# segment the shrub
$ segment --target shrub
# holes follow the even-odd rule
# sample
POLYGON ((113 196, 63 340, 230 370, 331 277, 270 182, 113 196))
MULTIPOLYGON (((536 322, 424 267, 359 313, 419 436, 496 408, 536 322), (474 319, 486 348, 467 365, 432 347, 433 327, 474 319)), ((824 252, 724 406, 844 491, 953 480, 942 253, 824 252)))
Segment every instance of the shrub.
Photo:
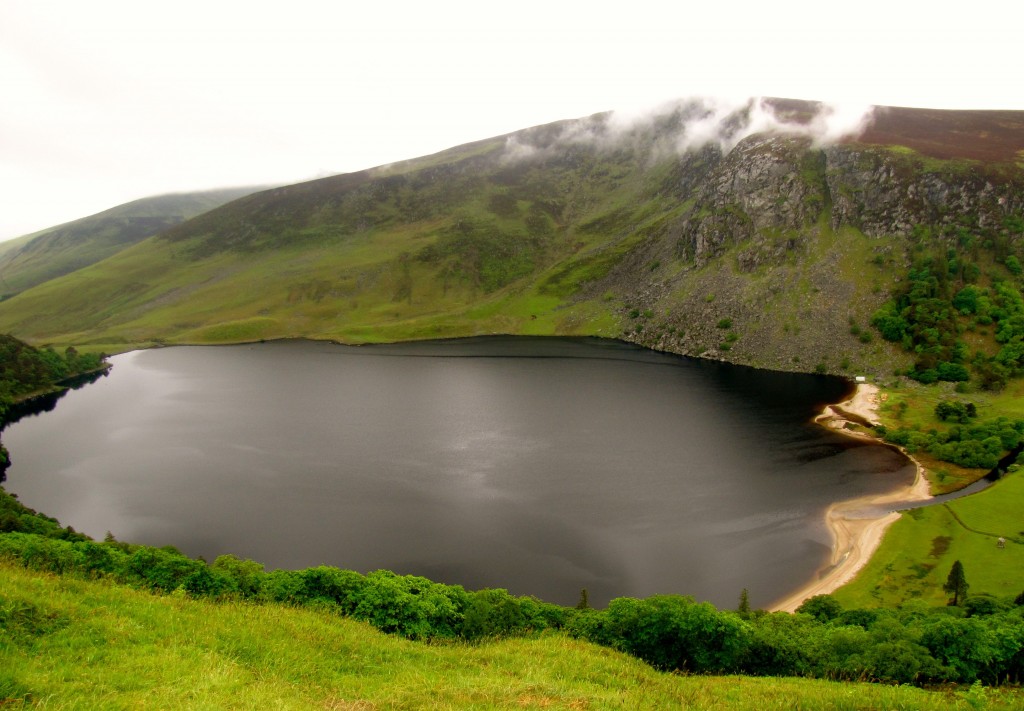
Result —
POLYGON ((524 630, 529 624, 519 601, 503 589, 485 589, 470 594, 460 630, 460 635, 467 639, 476 639, 494 637, 503 637, 524 630))
POLYGON ((81 562, 73 543, 28 533, 8 533, 0 537, 0 555, 6 555, 21 561, 24 566, 31 569, 60 574, 77 570, 81 562))
POLYGON ((733 614, 720 612, 707 603, 696 604, 692 598, 677 596, 655 596, 642 600, 618 597, 609 604, 606 614, 606 633, 610 633, 612 645, 644 660, 658 668, 666 670, 686 670, 700 673, 738 670, 752 636, 746 623, 733 614))
POLYGON ((937 379, 942 381, 953 382, 960 382, 969 380, 969 373, 966 367, 960 363, 940 362, 937 366, 937 379))
POLYGON ((456 637, 462 625, 463 613, 469 602, 467 594, 461 587, 441 585, 417 576, 399 576, 389 571, 380 570, 366 575, 366 583, 353 614, 357 618, 367 621, 382 631, 393 633, 412 639, 429 639, 435 637, 456 637))
POLYGON ((171 592, 180 587, 185 587, 190 578, 202 568, 206 567, 204 563, 186 557, 175 550, 164 548, 140 547, 131 554, 125 562, 124 571, 130 577, 155 590, 171 592))
POLYGON ((976 404, 969 402, 963 402, 956 400, 941 400, 934 409, 934 413, 937 418, 943 421, 952 420, 965 425, 970 419, 977 416, 976 404))
POLYGON ((303 570, 298 573, 302 585, 296 592, 296 602, 306 603, 316 601, 338 606, 343 613, 351 614, 355 611, 367 583, 366 578, 356 572, 327 566, 321 566, 303 570))
POLYGON ((232 584, 235 590, 244 597, 256 597, 260 592, 265 577, 264 566, 254 561, 240 559, 233 555, 221 555, 212 562, 211 568, 233 581, 232 584))
POLYGON ((821 622, 828 622, 837 618, 843 611, 842 604, 831 595, 824 594, 811 597, 800 605, 796 610, 796 612, 810 615, 821 622))

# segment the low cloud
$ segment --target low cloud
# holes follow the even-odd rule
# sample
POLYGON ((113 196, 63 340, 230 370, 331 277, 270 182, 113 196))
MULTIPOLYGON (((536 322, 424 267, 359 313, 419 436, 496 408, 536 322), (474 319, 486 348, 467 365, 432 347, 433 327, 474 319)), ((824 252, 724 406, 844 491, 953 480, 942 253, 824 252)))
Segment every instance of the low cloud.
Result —
POLYGON ((827 145, 858 136, 869 126, 873 116, 873 107, 864 105, 841 105, 767 98, 753 98, 740 101, 706 97, 698 97, 671 102, 640 110, 615 111, 557 125, 540 127, 515 134, 507 139, 505 159, 513 161, 540 156, 567 145, 582 144, 615 147, 629 140, 653 139, 654 150, 660 153, 666 150, 680 154, 698 150, 714 143, 725 155, 748 136, 765 133, 809 137, 815 146, 827 145))
POLYGON ((519 137, 519 134, 513 134, 506 139, 506 143, 504 148, 503 159, 509 162, 515 162, 528 159, 536 156, 541 149, 536 146, 526 142, 519 137))

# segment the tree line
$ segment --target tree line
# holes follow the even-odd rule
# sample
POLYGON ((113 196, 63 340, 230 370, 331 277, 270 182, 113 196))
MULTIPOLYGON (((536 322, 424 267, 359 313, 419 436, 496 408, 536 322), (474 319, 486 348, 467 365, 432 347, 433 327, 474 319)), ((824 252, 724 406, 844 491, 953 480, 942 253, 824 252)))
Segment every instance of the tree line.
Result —
MULTIPOLYGON (((875 428, 877 434, 889 442, 905 448, 908 453, 926 452, 936 459, 952 463, 965 468, 994 469, 1005 453, 1017 449, 1024 441, 1024 420, 996 417, 974 424, 956 424, 942 431, 936 429, 922 430, 911 427, 889 428, 879 426, 875 428)), ((935 410, 945 412, 941 403, 935 410)))
POLYGON ((751 610, 743 594, 738 610, 721 610, 690 597, 675 595, 613 599, 604 610, 590 608, 584 591, 577 607, 561 606, 499 589, 469 590, 420 577, 381 570, 365 574, 323 565, 298 571, 266 570, 260 563, 224 554, 210 563, 185 556, 172 547, 157 548, 108 540, 93 540, 23 506, 16 498, 0 489, 0 556, 35 570, 105 579, 154 592, 217 600, 240 600, 308 607, 369 623, 384 632, 415 640, 449 640, 470 643, 497 638, 543 634, 555 631, 629 653, 662 670, 729 674, 807 676, 828 679, 912 683, 961 682, 1016 683, 1024 679, 1024 594, 1012 600, 968 593, 963 567, 946 582, 955 605, 935 608, 913 600, 896 609, 844 609, 831 595, 812 597, 794 614, 751 610))
POLYGON ((1001 229, 984 233, 961 226, 949 228, 947 234, 933 235, 930 228, 919 226, 912 237, 911 251, 916 253, 906 277, 890 299, 873 315, 871 322, 884 339, 898 344, 915 356, 915 365, 904 374, 925 384, 943 381, 965 383, 973 379, 984 389, 999 390, 1010 379, 1024 374, 1024 303, 1019 286, 1019 279, 1024 271, 1013 247, 1014 240, 1023 232, 1021 219, 1014 216, 1007 219, 1001 229), (973 347, 968 342, 978 343, 979 339, 991 341, 989 348, 973 347), (992 265, 984 271, 979 265, 988 262, 992 265))
POLYGON ((14 402, 26 396, 50 390, 57 384, 72 377, 97 370, 103 366, 104 356, 100 354, 80 353, 73 347, 68 347, 61 354, 52 348, 36 348, 10 335, 0 333, 0 418, 4 415, 14 402))
MULTIPOLYGON (((101 370, 104 366, 105 355, 99 354, 83 354, 69 346, 62 354, 51 348, 38 349, 7 334, 0 334, 0 429, 8 423, 12 407, 18 401, 34 395, 53 391, 61 382, 80 375, 101 370)), ((4 474, 10 463, 9 455, 5 447, 0 442, 0 482, 4 481, 4 474)))

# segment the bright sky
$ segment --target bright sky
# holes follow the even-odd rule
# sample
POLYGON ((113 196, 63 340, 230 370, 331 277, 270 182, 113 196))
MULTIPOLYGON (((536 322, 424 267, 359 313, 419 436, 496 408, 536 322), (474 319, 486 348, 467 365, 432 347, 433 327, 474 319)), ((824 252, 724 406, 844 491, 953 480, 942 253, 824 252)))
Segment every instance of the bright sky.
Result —
POLYGON ((229 186, 299 181, 432 153, 451 146, 539 124, 612 109, 637 110, 671 99, 698 95, 726 97, 778 96, 835 102, 951 108, 1024 109, 1024 59, 1020 39, 1024 6, 1014 0, 977 0, 967 3, 879 0, 851 2, 630 2, 519 0, 513 3, 292 0, 88 0, 0 0, 0 239, 18 236, 150 195, 229 186))

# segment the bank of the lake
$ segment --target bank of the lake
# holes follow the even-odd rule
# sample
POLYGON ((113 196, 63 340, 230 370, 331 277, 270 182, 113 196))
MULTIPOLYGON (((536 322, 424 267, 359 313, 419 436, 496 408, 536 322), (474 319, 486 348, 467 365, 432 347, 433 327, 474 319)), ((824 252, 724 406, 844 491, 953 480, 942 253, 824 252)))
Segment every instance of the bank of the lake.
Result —
MULTIPOLYGON (((944 490, 940 483, 938 493, 929 496, 929 484, 936 488, 931 472, 913 455, 906 454, 917 466, 919 487, 902 498, 901 513, 876 509, 877 517, 866 520, 866 525, 875 525, 880 534, 877 538, 860 538, 859 548, 871 550, 870 556, 861 556, 861 565, 849 575, 833 575, 831 570, 824 570, 820 583, 846 581, 837 585, 808 586, 799 592, 807 595, 831 592, 847 607, 896 606, 912 599, 935 605, 944 605, 949 598, 942 587, 954 562, 960 561, 967 572, 971 595, 1015 598, 1024 590, 1024 536, 1021 531, 1019 511, 1024 498, 1024 480, 1018 472, 993 471, 981 479, 953 491, 944 490)), ((878 395, 868 386, 868 408, 860 412, 872 425, 877 423, 878 395)), ((837 531, 835 554, 838 560, 849 547, 844 530, 837 531)), ((844 427, 842 419, 829 417, 827 411, 823 419, 829 426, 844 427)), ((941 396, 931 393, 928 408, 929 412, 941 396)), ((865 432, 853 432, 854 436, 869 437, 865 432)), ((792 609, 794 599, 788 605, 779 609, 792 609)), ((1004 411, 1010 415, 1019 415, 1019 411, 1004 411)))
POLYGON ((665 354, 598 339, 497 339, 350 347, 321 342, 280 342, 242 346, 164 348, 115 356, 112 376, 64 398, 52 413, 17 424, 4 434, 16 460, 7 486, 27 504, 98 538, 110 530, 121 540, 177 547, 210 560, 227 552, 286 569, 328 564, 361 571, 384 568, 475 588, 497 587, 573 605, 584 587, 596 606, 614 597, 680 592, 730 608, 745 587, 755 606, 765 606, 827 563, 832 545, 822 514, 834 502, 890 491, 894 477, 909 479, 904 460, 889 449, 813 425, 812 415, 850 390, 843 379, 763 371, 665 354), (282 408, 299 394, 302 407, 282 408))
MULTIPOLYGON (((825 520, 833 540, 832 553, 829 562, 805 585, 771 605, 770 610, 792 612, 811 596, 832 593, 850 581, 865 567, 879 547, 890 526, 899 519, 901 514, 896 510, 904 505, 919 503, 931 499, 929 484, 922 466, 910 454, 903 453, 913 464, 917 472, 912 483, 889 492, 836 502, 829 506, 825 513, 825 520)), ((827 406, 814 422, 850 437, 875 441, 882 446, 892 447, 864 432, 853 429, 855 425, 875 426, 878 422, 879 388, 872 383, 857 383, 853 396, 843 402, 827 406)))

